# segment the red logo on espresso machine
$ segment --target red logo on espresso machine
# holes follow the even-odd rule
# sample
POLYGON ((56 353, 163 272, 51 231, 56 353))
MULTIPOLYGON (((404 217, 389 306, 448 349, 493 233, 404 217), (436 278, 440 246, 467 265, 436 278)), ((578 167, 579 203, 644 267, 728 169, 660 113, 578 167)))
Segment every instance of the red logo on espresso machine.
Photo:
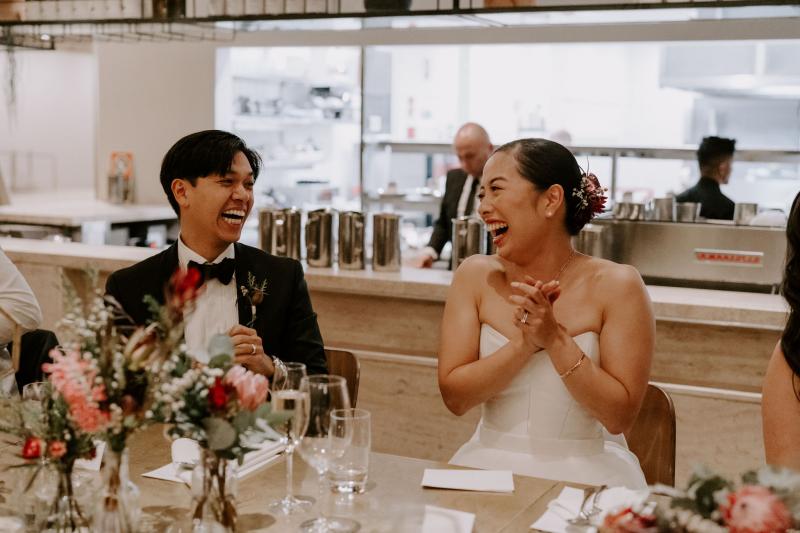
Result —
POLYGON ((707 249, 694 249, 695 260, 702 263, 713 264, 736 266, 753 267, 763 267, 763 252, 758 252, 731 250, 707 249))

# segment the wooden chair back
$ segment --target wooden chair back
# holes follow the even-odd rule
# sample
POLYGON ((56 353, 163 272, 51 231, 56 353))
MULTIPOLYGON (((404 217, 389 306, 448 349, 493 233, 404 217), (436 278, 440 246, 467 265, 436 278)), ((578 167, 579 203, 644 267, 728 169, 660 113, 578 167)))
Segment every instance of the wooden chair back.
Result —
POLYGON ((351 407, 356 407, 360 376, 360 363, 353 353, 348 351, 331 349, 325 349, 325 352, 329 374, 345 377, 347 381, 348 392, 350 397, 351 407))
POLYGON ((638 458, 648 484, 661 483, 673 487, 675 482, 676 438, 676 421, 673 403, 668 393, 655 385, 649 383, 641 409, 633 426, 625 435, 630 449, 638 458))

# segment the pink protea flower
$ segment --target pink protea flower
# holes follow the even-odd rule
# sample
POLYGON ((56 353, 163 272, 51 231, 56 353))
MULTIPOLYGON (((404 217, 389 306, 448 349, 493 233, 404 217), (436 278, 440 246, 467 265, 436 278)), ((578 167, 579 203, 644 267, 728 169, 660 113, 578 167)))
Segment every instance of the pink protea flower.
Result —
POLYGON ((779 533, 784 532, 791 528, 792 522, 791 516, 783 501, 770 491, 767 487, 750 485, 742 486, 738 491, 728 495, 727 501, 720 506, 725 523, 731 533, 779 533))
POLYGON ((49 443, 48 449, 50 457, 57 459, 61 458, 65 454, 67 450, 66 444, 62 441, 53 441, 49 443))
POLYGON ((50 374, 50 381, 69 406, 70 414, 73 420, 82 431, 93 433, 102 430, 110 419, 109 413, 102 411, 99 405, 106 397, 104 385, 94 383, 98 371, 90 362, 83 359, 78 351, 72 350, 64 353, 57 349, 53 349, 50 353, 54 363, 42 365, 43 371, 50 374))
POLYGON ((239 403, 244 409, 253 410, 257 409, 266 399, 269 383, 266 377, 252 372, 239 365, 235 365, 225 375, 224 382, 234 387, 236 391, 239 403))

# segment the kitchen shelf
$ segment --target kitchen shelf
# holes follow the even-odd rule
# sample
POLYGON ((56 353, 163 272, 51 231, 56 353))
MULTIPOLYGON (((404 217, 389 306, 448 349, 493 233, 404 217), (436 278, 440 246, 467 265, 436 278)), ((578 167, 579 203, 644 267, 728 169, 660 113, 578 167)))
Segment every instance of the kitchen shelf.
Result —
POLYGON ((249 131, 253 132, 264 131, 278 131, 288 127, 320 126, 351 125, 357 124, 357 121, 331 119, 315 117, 291 117, 260 115, 236 115, 232 122, 232 129, 240 131, 249 131))

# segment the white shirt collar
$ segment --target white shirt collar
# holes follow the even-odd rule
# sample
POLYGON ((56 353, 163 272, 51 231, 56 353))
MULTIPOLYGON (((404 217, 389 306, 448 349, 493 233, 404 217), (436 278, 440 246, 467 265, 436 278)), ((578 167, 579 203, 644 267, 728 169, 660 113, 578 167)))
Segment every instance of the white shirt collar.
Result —
MULTIPOLYGON (((179 264, 182 269, 187 269, 189 261, 194 261, 200 264, 204 264, 207 262, 205 258, 193 250, 185 244, 179 235, 178 244, 178 252, 179 264)), ((232 242, 220 255, 211 262, 213 264, 219 263, 226 258, 235 258, 234 244, 232 242)))

